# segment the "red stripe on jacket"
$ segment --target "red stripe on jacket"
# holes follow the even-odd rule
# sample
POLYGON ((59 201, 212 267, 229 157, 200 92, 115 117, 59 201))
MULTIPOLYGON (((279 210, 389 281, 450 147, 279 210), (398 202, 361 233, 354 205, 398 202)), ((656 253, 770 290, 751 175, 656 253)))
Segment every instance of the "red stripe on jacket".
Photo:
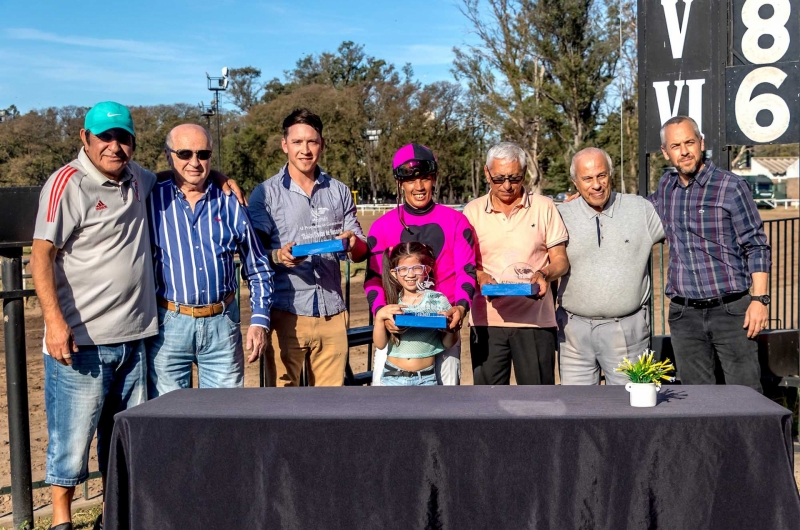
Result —
POLYGON ((54 222, 56 213, 61 197, 69 179, 78 171, 74 168, 67 166, 62 169, 56 177, 55 181, 50 193, 49 206, 47 218, 47 222, 54 222))

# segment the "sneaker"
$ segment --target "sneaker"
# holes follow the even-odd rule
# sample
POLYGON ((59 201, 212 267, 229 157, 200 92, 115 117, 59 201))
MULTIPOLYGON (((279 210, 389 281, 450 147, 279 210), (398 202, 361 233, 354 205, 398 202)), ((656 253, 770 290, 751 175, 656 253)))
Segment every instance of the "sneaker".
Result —
MULTIPOLYGON (((102 512, 97 518, 94 523, 93 528, 93 530, 102 530, 103 526, 102 521, 102 512)), ((70 530, 72 529, 68 529, 66 530, 70 530)))

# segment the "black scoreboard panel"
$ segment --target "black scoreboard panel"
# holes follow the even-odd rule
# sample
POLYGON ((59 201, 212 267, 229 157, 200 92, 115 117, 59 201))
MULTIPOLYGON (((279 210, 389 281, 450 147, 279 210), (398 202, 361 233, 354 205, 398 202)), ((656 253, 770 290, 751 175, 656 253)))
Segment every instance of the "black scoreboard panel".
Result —
POLYGON ((32 242, 40 192, 41 187, 14 187, 4 188, 0 187, 0 247, 17 247, 30 246, 32 242))
POLYGON ((800 141, 800 121, 797 116, 800 112, 800 62, 730 67, 726 69, 726 140, 729 145, 748 145, 770 143, 795 143, 800 141))
POLYGON ((800 3, 796 0, 733 0, 730 24, 729 43, 731 51, 726 72, 726 140, 728 144, 744 145, 770 143, 792 143, 800 141, 800 73, 798 69, 800 57, 800 3))
POLYGON ((648 153, 658 152, 660 147, 658 133, 663 122, 675 115, 689 115, 698 122, 716 161, 724 166, 721 150, 724 146, 800 142, 800 10, 800 0, 730 0, 730 8, 727 0, 639 0, 639 25, 640 121, 640 146, 648 153))
POLYGON ((719 131, 723 102, 717 96, 721 91, 722 81, 718 66, 724 59, 724 48, 716 44, 726 37, 727 29, 723 21, 727 9, 726 4, 717 0, 640 0, 639 5, 640 57, 639 72, 645 79, 640 85, 640 97, 644 96, 644 140, 639 143, 648 152, 658 152, 660 147, 659 131, 662 124, 674 115, 688 115, 697 121, 706 140, 706 148, 716 152, 720 148, 719 131))

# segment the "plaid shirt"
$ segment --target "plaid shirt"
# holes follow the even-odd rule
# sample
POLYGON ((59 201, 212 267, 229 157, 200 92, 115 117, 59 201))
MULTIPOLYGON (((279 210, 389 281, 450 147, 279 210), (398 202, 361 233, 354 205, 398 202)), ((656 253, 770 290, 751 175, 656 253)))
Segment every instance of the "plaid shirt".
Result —
POLYGON ((717 167, 708 160, 702 171, 685 186, 681 182, 676 171, 667 172, 662 177, 655 193, 649 197, 661 218, 670 247, 668 280, 665 295, 669 297, 680 296, 694 299, 715 297, 728 293, 744 292, 750 288, 752 273, 770 271, 770 250, 758 211, 746 182, 738 176, 717 167))

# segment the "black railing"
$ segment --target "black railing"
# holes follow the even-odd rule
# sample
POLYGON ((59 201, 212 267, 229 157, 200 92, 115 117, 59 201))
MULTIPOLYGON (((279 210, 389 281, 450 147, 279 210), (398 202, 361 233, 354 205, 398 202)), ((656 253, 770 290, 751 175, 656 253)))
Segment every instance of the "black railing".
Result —
POLYGON ((769 277, 769 292, 772 299, 769 307, 770 329, 797 329, 800 325, 800 308, 798 308, 798 298, 800 291, 798 284, 798 246, 797 239, 800 232, 800 217, 766 221, 764 225, 766 234, 771 247, 772 265, 769 277))

